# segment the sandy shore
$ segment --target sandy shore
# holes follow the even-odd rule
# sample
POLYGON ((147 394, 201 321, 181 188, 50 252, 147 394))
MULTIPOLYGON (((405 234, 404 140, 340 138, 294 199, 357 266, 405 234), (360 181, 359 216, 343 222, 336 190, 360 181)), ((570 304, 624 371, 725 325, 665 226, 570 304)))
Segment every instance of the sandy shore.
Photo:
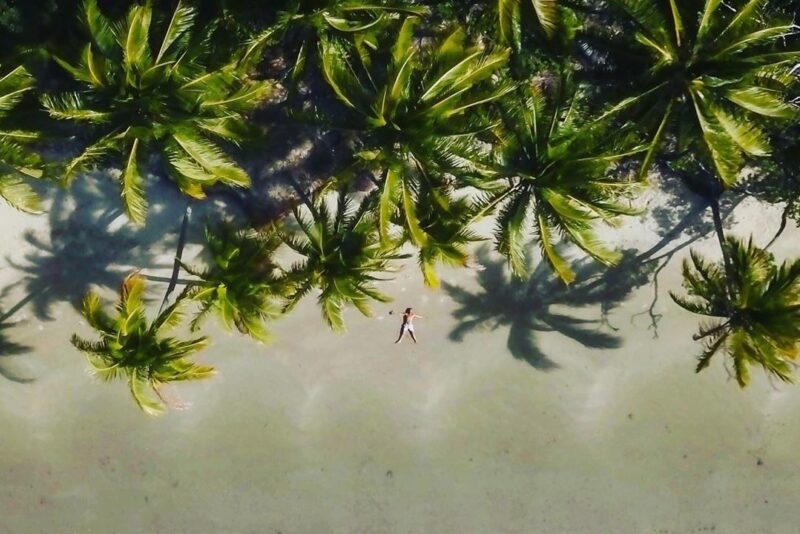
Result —
MULTIPOLYGON (((71 332, 90 333, 70 303, 94 282, 111 290, 131 266, 143 266, 150 273, 167 273, 182 206, 175 194, 154 207, 149 227, 137 233, 121 223, 102 195, 87 185, 77 204, 62 197, 53 216, 33 218, 0 207, 3 224, 2 259, 3 309, 37 291, 2 330, 5 346, 18 345, 20 354, 0 356, 0 427, 3 431, 0 465, 0 531, 12 533, 87 532, 319 533, 796 532, 799 468, 795 448, 800 439, 800 389, 772 384, 756 369, 751 388, 741 392, 718 359, 701 376, 693 373, 697 319, 672 303, 666 291, 680 289, 679 267, 688 243, 714 255, 708 220, 698 216, 698 200, 668 185, 647 195, 648 214, 611 233, 622 248, 671 255, 647 264, 635 259, 601 279, 565 291, 539 268, 529 282, 511 282, 493 252, 479 252, 484 271, 443 271, 444 287, 436 292, 425 289, 413 265, 383 287, 397 302, 379 309, 371 321, 349 312, 347 336, 328 332, 312 299, 273 326, 278 341, 267 348, 208 324, 214 345, 197 359, 217 365, 218 377, 174 389, 193 407, 155 420, 138 413, 123 383, 101 384, 89 376, 84 358, 67 343, 71 332), (387 311, 413 305, 422 316, 417 327, 421 343, 392 345, 399 324, 387 311), (685 231, 667 234, 676 224, 685 231)), ((752 232, 763 245, 777 226, 780 211, 745 200, 728 217, 733 232, 752 232)), ((797 253, 798 232, 792 227, 773 248, 778 258, 797 253)), ((583 277, 603 272, 585 264, 583 277)), ((154 285, 151 296, 157 301, 164 287, 154 285)))

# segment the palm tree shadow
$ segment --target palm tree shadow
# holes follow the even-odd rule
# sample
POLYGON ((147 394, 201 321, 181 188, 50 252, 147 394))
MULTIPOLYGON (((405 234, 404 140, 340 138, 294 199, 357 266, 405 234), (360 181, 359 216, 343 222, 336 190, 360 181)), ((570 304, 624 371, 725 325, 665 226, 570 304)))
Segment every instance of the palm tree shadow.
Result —
POLYGON ((442 288, 460 305, 453 314, 460 323, 448 334, 451 340, 462 342, 468 334, 476 330, 508 327, 509 331, 506 347, 512 356, 540 370, 549 370, 559 367, 539 346, 537 339, 539 332, 557 332, 589 348, 611 349, 622 346, 622 340, 608 320, 609 312, 623 301, 634 289, 648 283, 650 267, 630 269, 636 251, 626 250, 619 267, 608 269, 590 260, 582 260, 574 267, 578 281, 573 287, 567 287, 553 275, 550 269, 540 261, 528 279, 519 279, 510 275, 504 260, 490 258, 488 246, 483 246, 476 253, 477 260, 485 268, 478 274, 479 290, 472 292, 445 282, 442 288), (599 315, 598 319, 585 319, 574 317, 556 308, 566 306, 577 308, 598 307, 599 315))
POLYGON ((27 353, 31 350, 30 347, 22 345, 10 340, 4 331, 13 326, 8 323, 0 322, 0 376, 10 381, 18 383, 32 383, 34 379, 20 376, 5 365, 6 358, 27 353))
POLYGON ((151 216, 146 227, 138 228, 121 218, 123 214, 119 203, 112 201, 117 186, 110 179, 105 181, 80 179, 69 190, 59 189, 53 193, 49 210, 46 234, 29 230, 23 236, 26 252, 20 261, 6 256, 7 263, 21 274, 19 281, 3 289, 0 299, 21 291, 25 296, 12 307, 12 312, 29 303, 35 316, 41 320, 53 320, 52 306, 66 300, 77 307, 92 286, 116 288, 121 278, 135 266, 146 266, 152 264, 156 253, 161 251, 159 243, 165 232, 152 229, 177 226, 177 217, 159 215, 165 211, 162 206, 151 204, 151 216))

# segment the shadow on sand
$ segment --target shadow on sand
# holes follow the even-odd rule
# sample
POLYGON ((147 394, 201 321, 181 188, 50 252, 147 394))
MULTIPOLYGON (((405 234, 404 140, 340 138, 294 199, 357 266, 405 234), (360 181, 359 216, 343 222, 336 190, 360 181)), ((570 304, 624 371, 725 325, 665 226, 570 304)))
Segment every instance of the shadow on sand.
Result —
MULTIPOLYGON (((501 327, 509 327, 507 348, 515 358, 526 361, 535 368, 547 370, 558 366, 537 345, 537 332, 557 332, 591 348, 615 348, 621 346, 622 340, 608 321, 609 312, 624 301, 635 289, 652 284, 653 294, 648 309, 631 317, 632 322, 638 315, 648 315, 650 322, 648 328, 658 338, 658 324, 661 316, 655 311, 660 298, 659 275, 673 257, 713 231, 713 226, 708 213, 708 200, 692 192, 676 175, 662 172, 658 181, 655 205, 650 207, 648 216, 654 223, 656 242, 646 250, 624 249, 622 261, 611 269, 589 259, 582 259, 573 265, 578 281, 568 288, 554 276, 549 268, 541 261, 527 280, 514 279, 509 273, 503 260, 490 258, 488 245, 477 250, 476 259, 485 269, 478 274, 480 289, 475 293, 444 283, 444 290, 460 305, 453 315, 461 322, 450 334, 451 340, 462 341, 468 333, 484 328, 495 329, 501 327), (595 319, 580 319, 563 312, 565 307, 578 308, 595 307, 600 315, 595 319)), ((728 217, 743 197, 729 194, 721 206, 724 219, 728 217)))
MULTIPOLYGON (((56 320, 55 306, 64 301, 79 309, 86 293, 93 287, 116 291, 122 279, 134 269, 151 269, 172 268, 172 261, 163 258, 174 253, 187 200, 169 182, 152 180, 148 188, 149 213, 146 226, 138 227, 128 221, 119 200, 119 184, 104 173, 96 172, 77 180, 67 189, 53 186, 42 191, 47 207, 47 223, 42 230, 28 230, 22 235, 21 250, 9 251, 5 258, 9 267, 17 271, 19 279, 0 291, 0 299, 6 306, 0 310, 0 357, 23 354, 29 349, 9 341, 5 331, 27 319, 20 312, 28 305, 36 318, 43 321, 56 320), (11 323, 10 318, 19 314, 21 318, 11 323)), ((189 242, 201 242, 203 219, 227 218, 236 213, 224 200, 211 198, 195 205, 198 212, 197 223, 191 228, 189 242)), ((18 377, 3 367, 0 359, 0 376, 20 382, 31 381, 18 377)))
MULTIPOLYGON (((28 383, 33 381, 33 379, 20 376, 7 366, 7 359, 11 357, 27 353, 31 350, 29 347, 19 344, 9 339, 6 332, 11 327, 15 324, 7 323, 3 320, 0 320, 0 376, 10 381, 20 383, 28 383)), ((5 315, 0 309, 0 316, 6 317, 5 315)))
MULTIPOLYGON (((26 251, 21 262, 7 256, 8 264, 22 275, 19 281, 3 290, 1 297, 5 298, 13 291, 22 290, 25 296, 8 311, 13 313, 29 302, 35 316, 41 320, 53 320, 52 306, 66 300, 77 307, 91 286, 115 288, 131 266, 147 265, 153 261, 154 247, 165 232, 146 231, 153 224, 165 224, 164 220, 149 222, 146 228, 137 228, 127 222, 118 203, 111 201, 116 184, 83 179, 76 182, 69 190, 61 189, 54 192, 48 213, 47 235, 28 230, 23 236, 26 251)), ((151 206, 151 211, 159 212, 160 206, 151 206)))
POLYGON ((540 262, 528 279, 518 279, 511 276, 503 259, 490 259, 488 245, 477 250, 476 259, 484 268, 478 275, 479 291, 471 292, 451 284, 443 284, 444 290, 460 305, 453 315, 461 322, 448 336, 455 341, 462 341, 468 333, 484 328, 494 329, 507 326, 509 330, 507 348, 514 357, 527 362, 537 369, 548 370, 558 366, 543 352, 537 343, 538 332, 557 332, 591 348, 616 348, 622 345, 622 339, 615 334, 616 330, 607 320, 609 311, 617 306, 635 289, 647 283, 652 269, 646 266, 633 272, 627 267, 636 255, 635 251, 626 250, 619 268, 607 269, 596 262, 586 259, 574 266, 579 282, 568 288, 554 276, 548 266, 540 262), (555 308, 560 305, 576 308, 596 307, 600 317, 594 319, 576 318, 555 308))

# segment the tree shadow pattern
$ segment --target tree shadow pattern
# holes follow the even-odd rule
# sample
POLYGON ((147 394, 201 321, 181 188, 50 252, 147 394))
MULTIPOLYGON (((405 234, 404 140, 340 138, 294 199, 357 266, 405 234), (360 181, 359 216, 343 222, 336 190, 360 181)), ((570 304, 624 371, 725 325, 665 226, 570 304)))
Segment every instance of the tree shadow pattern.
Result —
POLYGON ((509 327, 507 349, 515 358, 525 361, 536 369, 547 370, 559 367, 540 347, 536 340, 540 332, 557 332, 590 348, 612 349, 622 346, 622 340, 608 320, 609 312, 618 305, 635 289, 647 284, 653 264, 632 268, 636 255, 635 250, 626 250, 618 267, 609 269, 589 259, 580 261, 574 266, 579 282, 567 288, 542 261, 538 264, 528 279, 517 279, 510 275, 504 260, 490 259, 488 246, 483 246, 477 251, 476 258, 484 268, 478 274, 479 290, 472 292, 446 282, 442 287, 459 306, 453 315, 460 322, 449 334, 450 339, 461 342, 471 332, 486 328, 493 330, 502 327, 509 327), (577 318, 555 309, 559 305, 582 308, 593 306, 598 307, 599 317, 595 319, 577 318))
POLYGON ((92 286, 116 288, 120 280, 133 266, 142 267, 152 265, 156 253, 163 250, 164 228, 176 230, 180 220, 178 216, 168 213, 157 203, 152 206, 147 226, 139 229, 125 221, 116 221, 122 214, 121 205, 108 200, 114 198, 113 189, 117 186, 110 180, 94 180, 80 179, 68 190, 60 189, 54 192, 48 215, 48 236, 29 230, 23 236, 27 250, 20 262, 6 256, 7 263, 21 274, 20 280, 1 291, 0 298, 7 298, 12 292, 21 288, 25 296, 8 311, 12 313, 29 303, 35 316, 41 320, 53 320, 52 308, 57 302, 68 301, 77 307, 92 286))
MULTIPOLYGON (((708 212, 708 200, 690 190, 680 177, 661 168, 659 188, 664 204, 650 209, 649 216, 654 221, 658 241, 645 251, 630 249, 623 251, 623 257, 617 266, 609 269, 587 258, 574 265, 579 282, 568 287, 555 277, 546 265, 540 262, 526 281, 513 278, 506 268, 504 260, 491 260, 486 245, 477 251, 478 263, 485 267, 478 277, 480 288, 475 294, 450 284, 444 284, 444 288, 460 307, 453 314, 461 322, 450 334, 451 339, 461 342, 470 331, 482 328, 496 329, 502 326, 509 328, 507 348, 515 358, 523 360, 538 369, 550 369, 558 366, 538 347, 537 332, 558 332, 590 348, 613 348, 621 346, 622 340, 614 333, 618 330, 608 322, 609 312, 623 301, 636 289, 649 284, 653 286, 653 295, 648 309, 631 317, 632 322, 638 315, 648 315, 653 336, 658 338, 658 324, 661 317, 656 311, 660 295, 659 276, 674 255, 714 231, 708 212), (598 307, 599 317, 591 320, 579 319, 553 310, 558 305, 582 308, 592 306, 598 307)), ((727 219, 744 196, 737 194, 726 195, 721 204, 722 218, 727 219)))
MULTIPOLYGON (((24 346, 9 339, 6 330, 15 325, 4 321, 0 321, 0 377, 13 382, 22 383, 28 383, 33 381, 33 378, 24 377, 19 375, 11 368, 7 366, 8 358, 26 353, 30 351, 30 347, 24 346)), ((1 310, 0 315, 4 315, 1 310)))

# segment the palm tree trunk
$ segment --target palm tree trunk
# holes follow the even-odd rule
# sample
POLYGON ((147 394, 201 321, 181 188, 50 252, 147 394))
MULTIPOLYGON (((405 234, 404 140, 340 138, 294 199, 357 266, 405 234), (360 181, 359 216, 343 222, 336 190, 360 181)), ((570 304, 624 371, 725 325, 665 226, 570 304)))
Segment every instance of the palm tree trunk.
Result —
POLYGON ((730 257, 726 242, 722 220, 720 215, 719 198, 714 196, 710 201, 715 231, 722 253, 724 267, 726 275, 726 284, 729 295, 728 296, 731 303, 736 297, 736 289, 734 284, 735 276, 735 272, 732 261, 730 257))
POLYGON ((764 250, 768 250, 783 233, 787 225, 789 216, 789 212, 793 204, 790 203, 786 205, 783 211, 779 228, 771 240, 767 244, 764 248, 764 250))
POLYGON ((51 287, 49 283, 44 283, 32 291, 13 306, 0 314, 0 324, 4 323, 29 302, 48 291, 51 287))
POLYGON ((178 277, 180 273, 182 255, 186 242, 192 211, 191 203, 187 203, 180 231, 178 243, 172 273, 169 284, 162 302, 159 312, 159 315, 166 306, 170 296, 174 290, 178 282, 178 277))

